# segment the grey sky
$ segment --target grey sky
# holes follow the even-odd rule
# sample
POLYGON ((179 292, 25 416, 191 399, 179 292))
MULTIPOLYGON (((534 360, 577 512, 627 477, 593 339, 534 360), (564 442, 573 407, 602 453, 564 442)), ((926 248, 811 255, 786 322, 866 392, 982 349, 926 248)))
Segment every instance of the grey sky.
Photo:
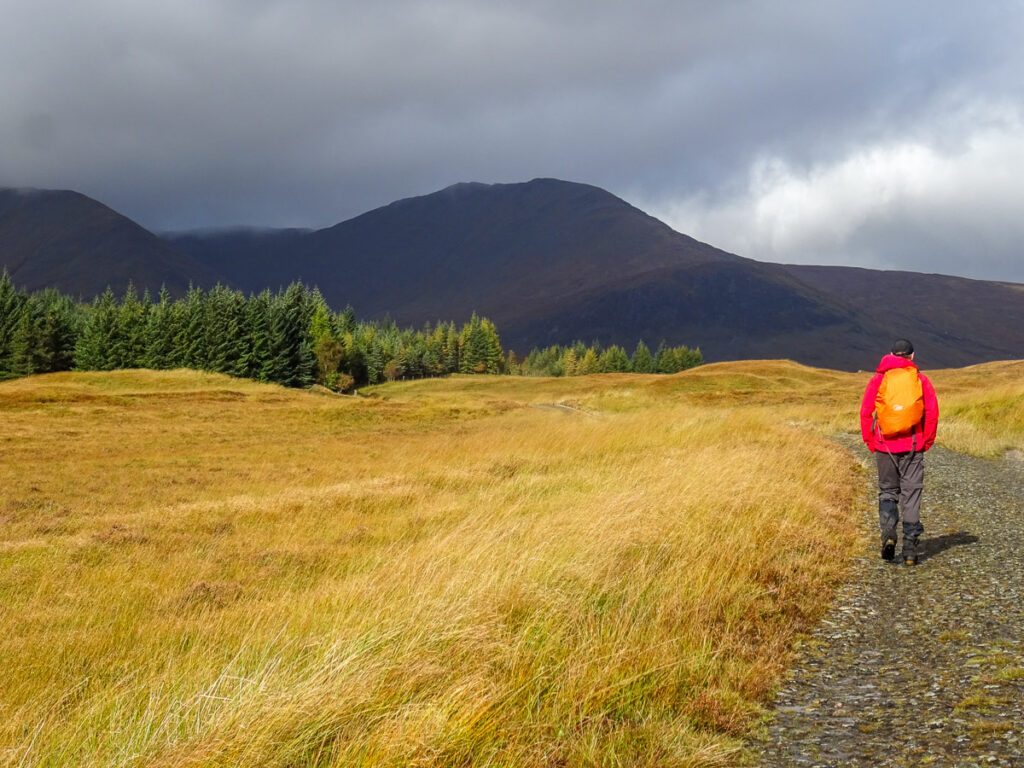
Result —
POLYGON ((384 2, 236 0, 0 0, 0 186, 71 188, 95 197, 154 230, 230 225, 327 226, 399 198, 431 192, 458 181, 510 182, 545 176, 598 184, 698 239, 755 259, 913 269, 1024 282, 1024 45, 1024 5, 1020 2, 786 2, 551 0, 388 0, 384 2))

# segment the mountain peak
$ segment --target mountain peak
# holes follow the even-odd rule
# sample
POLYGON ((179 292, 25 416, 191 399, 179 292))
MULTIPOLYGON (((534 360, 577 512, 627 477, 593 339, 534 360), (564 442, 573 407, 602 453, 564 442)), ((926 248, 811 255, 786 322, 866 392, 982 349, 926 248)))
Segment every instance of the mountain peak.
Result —
POLYGON ((474 182, 458 182, 448 186, 439 191, 438 194, 458 194, 482 191, 490 188, 494 186, 493 184, 488 184, 480 182, 474 182))

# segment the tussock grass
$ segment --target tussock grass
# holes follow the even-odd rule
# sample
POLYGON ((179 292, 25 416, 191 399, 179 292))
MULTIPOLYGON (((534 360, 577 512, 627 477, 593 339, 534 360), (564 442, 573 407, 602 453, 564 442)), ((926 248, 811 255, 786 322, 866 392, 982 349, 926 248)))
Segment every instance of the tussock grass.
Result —
POLYGON ((0 555, 0 763, 15 765, 142 765, 393 766, 614 764, 672 766, 725 765, 778 679, 794 637, 820 616, 853 548, 856 465, 822 435, 856 409, 864 377, 767 361, 706 367, 670 377, 615 375, 552 380, 468 377, 387 385, 353 398, 294 391, 187 371, 52 375, 1 383, 0 555))

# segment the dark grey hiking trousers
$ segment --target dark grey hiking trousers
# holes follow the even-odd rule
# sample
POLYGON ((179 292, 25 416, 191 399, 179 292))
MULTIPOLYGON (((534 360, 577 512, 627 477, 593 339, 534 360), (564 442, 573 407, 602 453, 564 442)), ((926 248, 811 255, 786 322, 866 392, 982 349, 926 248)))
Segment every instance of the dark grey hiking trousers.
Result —
POLYGON ((895 539, 897 526, 902 512, 904 539, 904 552, 915 549, 919 537, 923 530, 920 520, 921 497, 924 477, 923 452, 889 453, 885 451, 875 451, 878 472, 879 498, 879 521, 882 540, 889 538, 895 539))

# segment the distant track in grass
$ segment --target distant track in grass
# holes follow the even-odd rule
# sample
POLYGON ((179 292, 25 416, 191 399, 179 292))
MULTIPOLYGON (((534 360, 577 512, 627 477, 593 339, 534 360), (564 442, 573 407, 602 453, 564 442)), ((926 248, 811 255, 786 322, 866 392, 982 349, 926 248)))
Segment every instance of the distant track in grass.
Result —
POLYGON ((563 412, 571 412, 593 417, 595 417, 599 414, 584 409, 564 404, 555 403, 553 404, 535 404, 534 407, 543 410, 547 410, 563 412))

